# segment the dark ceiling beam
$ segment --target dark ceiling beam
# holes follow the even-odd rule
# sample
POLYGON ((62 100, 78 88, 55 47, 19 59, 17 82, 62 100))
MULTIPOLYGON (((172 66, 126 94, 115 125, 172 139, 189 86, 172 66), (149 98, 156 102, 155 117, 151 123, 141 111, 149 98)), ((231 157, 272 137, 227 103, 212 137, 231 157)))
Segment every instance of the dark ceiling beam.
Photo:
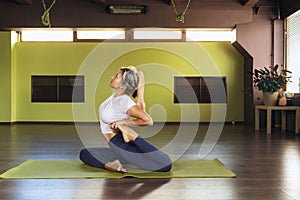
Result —
MULTIPOLYGON (((106 0, 106 4, 102 3, 96 4, 94 0, 59 0, 51 10, 50 16, 51 18, 51 28, 129 28, 150 27, 173 28, 232 28, 239 24, 243 24, 251 22, 253 17, 253 12, 251 7, 247 6, 243 6, 236 0, 224 0, 196 0, 192 3, 185 16, 185 22, 183 23, 176 21, 176 15, 172 6, 168 5, 165 0, 106 0), (137 3, 142 5, 146 5, 152 10, 145 15, 111 15, 105 12, 105 5, 111 3, 118 2, 137 3)), ((41 0, 34 0, 31 6, 17 5, 15 0, 0 0, 0 29, 11 29, 34 28, 44 28, 41 18, 43 9, 41 0)), ((188 0, 180 0, 182 3, 180 9, 185 6, 184 2, 188 0)))
POLYGON ((283 1, 279 1, 280 9, 280 15, 281 19, 283 19, 289 16, 295 12, 300 9, 300 1, 298 0, 299 1, 291 0, 285 0, 283 1))
POLYGON ((92 0, 96 3, 101 4, 105 4, 105 0, 92 0))
POLYGON ((258 0, 240 0, 240 3, 244 6, 248 6, 253 7, 260 1, 258 0))
MULTIPOLYGON (((101 4, 105 4, 106 2, 106 0, 92 0, 96 3, 101 4)), ((171 5, 171 0, 161 0, 168 5, 171 5)), ((122 4, 126 4, 124 1, 122 4)), ((120 2, 122 2, 121 0, 120 2)))
POLYGON ((32 5, 32 0, 16 0, 17 3, 24 5, 32 5))

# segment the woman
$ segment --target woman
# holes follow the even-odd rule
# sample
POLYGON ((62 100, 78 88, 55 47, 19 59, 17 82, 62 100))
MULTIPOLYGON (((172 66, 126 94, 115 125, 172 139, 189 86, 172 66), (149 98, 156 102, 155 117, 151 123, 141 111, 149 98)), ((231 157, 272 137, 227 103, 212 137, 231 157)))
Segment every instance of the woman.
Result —
POLYGON ((122 164, 130 163, 144 170, 166 172, 171 170, 172 166, 172 162, 168 155, 164 153, 138 135, 130 126, 144 126, 153 124, 152 118, 145 112, 145 105, 143 96, 144 90, 144 77, 142 72, 138 72, 134 67, 129 67, 127 68, 121 68, 115 76, 111 77, 110 86, 115 90, 113 94, 102 103, 99 108, 100 125, 102 133, 107 141, 110 148, 91 148, 83 149, 80 153, 80 159, 86 164, 95 167, 104 168, 113 171, 122 172, 126 172, 126 170, 122 164), (135 103, 130 97, 137 97, 137 103, 135 103))

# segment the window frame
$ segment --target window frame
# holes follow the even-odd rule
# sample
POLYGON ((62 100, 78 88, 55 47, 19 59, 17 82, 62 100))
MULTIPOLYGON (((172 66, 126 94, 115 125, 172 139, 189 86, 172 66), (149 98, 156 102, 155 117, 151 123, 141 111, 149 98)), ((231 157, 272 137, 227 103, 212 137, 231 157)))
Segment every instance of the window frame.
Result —
MULTIPOLYGON (((225 30, 223 29, 175 29, 177 28, 170 29, 146 28, 127 29, 119 28, 110 28, 100 29, 94 28, 96 29, 84 29, 72 30, 73 34, 73 39, 71 40, 61 41, 62 40, 54 41, 50 40, 36 41, 35 40, 31 41, 23 41, 22 32, 24 31, 33 30, 40 31, 37 29, 26 29, 19 31, 20 35, 20 42, 96 42, 100 43, 105 41, 106 42, 195 42, 208 41, 208 40, 202 39, 191 39, 187 38, 187 32, 197 32, 202 33, 210 31, 215 32, 220 32, 225 30), (82 39, 78 38, 77 30, 78 31, 124 31, 125 37, 124 39, 112 38, 107 39, 91 38, 82 39), (136 31, 174 31, 181 32, 181 38, 176 39, 172 38, 168 39, 169 38, 153 38, 135 39, 134 36, 134 32, 136 31)), ((226 29, 225 31, 231 31, 232 33, 232 38, 231 42, 235 41, 236 33, 235 29, 229 30, 226 29)), ((51 31, 69 31, 71 30, 61 29, 51 29, 51 31)), ((230 40, 215 39, 213 40, 209 40, 210 41, 228 41, 230 40)), ((47 30, 40 30, 43 31, 49 31, 47 30)))
MULTIPOLYGON (((298 75, 298 79, 297 76, 294 80, 295 74, 297 72, 299 72, 297 68, 295 71, 295 67, 296 69, 298 65, 297 64, 293 66, 294 65, 290 63, 299 63, 300 61, 300 59, 298 55, 298 51, 296 50, 295 50, 294 54, 295 56, 291 58, 290 55, 294 53, 292 52, 291 54, 289 51, 290 50, 289 43, 298 44, 299 48, 295 47, 297 49, 300 49, 300 38, 296 40, 298 41, 296 42, 290 42, 289 37, 290 37, 289 32, 290 28, 289 27, 289 19, 292 17, 298 18, 297 22, 299 22, 295 25, 297 25, 298 30, 300 30, 300 10, 287 17, 284 21, 284 58, 285 68, 288 70, 292 71, 291 78, 291 82, 286 85, 287 87, 287 91, 293 93, 300 93, 300 74, 296 74, 298 75), (292 84, 295 83, 297 84, 291 87, 291 83, 292 84), (292 88, 297 88, 298 86, 298 89, 294 89, 292 88), (290 60, 295 60, 297 61, 292 61, 290 60)), ((299 37, 300 37, 300 35, 298 31, 295 32, 297 32, 299 37)), ((295 35, 290 35, 293 36, 295 35)))
MULTIPOLYGON (((85 101, 85 79, 84 75, 35 75, 31 75, 31 103, 84 103, 85 101), (56 83, 52 85, 48 86, 49 87, 53 87, 53 90, 55 87, 55 92, 56 98, 49 96, 47 100, 47 97, 42 97, 42 98, 39 96, 43 96, 43 92, 37 91, 40 89, 46 86, 36 85, 33 83, 38 80, 35 80, 35 78, 46 79, 56 79, 56 83), (62 80, 67 78, 75 80, 73 84, 74 85, 67 86, 63 86, 66 87, 72 87, 72 92, 71 96, 71 100, 62 100, 67 98, 66 97, 62 97, 61 93, 60 93, 63 87, 62 85, 61 84, 62 80), (77 99, 79 100, 74 101, 73 97, 74 87, 79 87, 75 85, 76 81, 82 81, 81 91, 80 95, 82 95, 77 99), (43 100, 41 99, 46 98, 43 100), (40 92, 40 94, 36 94, 39 93, 40 92), (38 95, 38 97, 35 96, 38 95)), ((66 88, 65 92, 68 92, 67 88, 66 88)), ((47 84, 49 83, 43 82, 47 84)))
POLYGON ((176 104, 227 104, 228 102, 227 85, 227 77, 225 76, 174 76, 174 88, 173 103, 176 104), (210 91, 211 87, 207 86, 207 85, 206 81, 210 80, 211 82, 211 79, 219 79, 213 82, 217 82, 221 79, 223 83, 223 87, 225 90, 225 100, 221 99, 224 97, 218 98, 216 102, 214 98, 214 102, 212 102, 210 91), (188 83, 185 85, 176 85, 179 81, 188 83), (177 90, 181 87, 182 87, 182 91, 177 90), (207 93, 203 93, 204 90, 207 93), (198 81, 198 86, 197 84, 198 81), (192 89, 193 91, 190 90, 192 89), (178 96, 181 95, 180 97, 178 96))

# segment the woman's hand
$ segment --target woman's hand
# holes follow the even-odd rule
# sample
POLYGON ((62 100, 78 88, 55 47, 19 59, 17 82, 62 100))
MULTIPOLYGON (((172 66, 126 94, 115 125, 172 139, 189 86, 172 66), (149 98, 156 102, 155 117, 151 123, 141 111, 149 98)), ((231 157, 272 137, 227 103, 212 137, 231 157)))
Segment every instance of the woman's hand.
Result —
POLYGON ((118 131, 119 130, 119 126, 125 125, 124 121, 122 120, 118 121, 116 121, 111 123, 110 126, 110 128, 114 131, 118 131))

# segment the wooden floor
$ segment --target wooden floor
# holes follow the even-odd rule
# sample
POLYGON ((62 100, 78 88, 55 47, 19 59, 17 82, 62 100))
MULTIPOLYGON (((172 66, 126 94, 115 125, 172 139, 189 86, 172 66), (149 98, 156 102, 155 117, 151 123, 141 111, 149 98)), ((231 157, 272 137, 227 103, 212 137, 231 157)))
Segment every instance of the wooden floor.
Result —
MULTIPOLYGON (((0 199, 35 199, 39 200, 46 199, 145 199, 156 200, 160 199, 173 200, 177 199, 232 200, 242 200, 246 199, 257 200, 263 199, 276 200, 285 200, 300 199, 300 141, 299 136, 289 132, 285 133, 275 129, 272 134, 267 135, 264 131, 256 132, 251 128, 240 125, 225 125, 217 144, 206 158, 218 158, 231 170, 237 174, 237 178, 215 178, 141 179, 130 178, 118 179, 19 179, 0 179, 0 199)), ((0 125, 0 174, 28 159, 78 159, 78 153, 83 145, 74 125, 17 124, 12 126, 8 125, 0 125)), ((200 125, 197 136, 192 144, 183 157, 194 159, 198 159, 198 153, 207 129, 207 125, 200 125)), ((178 125, 166 125, 157 136, 153 136, 148 139, 159 146, 172 137, 178 128, 178 125)), ((92 131, 97 129, 97 125, 86 125, 88 130, 92 131)))

